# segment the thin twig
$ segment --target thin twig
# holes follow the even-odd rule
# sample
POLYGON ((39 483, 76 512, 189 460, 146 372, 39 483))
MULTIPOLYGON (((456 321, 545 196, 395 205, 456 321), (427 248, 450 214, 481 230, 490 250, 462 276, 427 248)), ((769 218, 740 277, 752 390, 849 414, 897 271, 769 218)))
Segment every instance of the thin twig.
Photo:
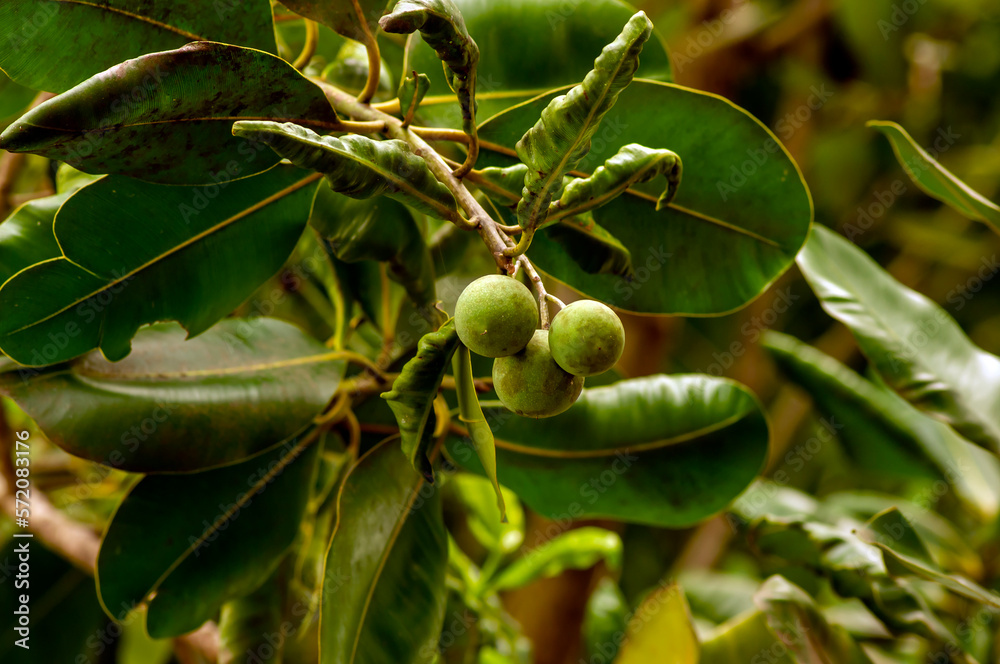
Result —
POLYGON ((522 266, 532 283, 538 295, 538 299, 541 329, 548 329, 550 323, 548 305, 548 294, 540 276, 526 256, 520 255, 517 260, 522 266))
POLYGON ((360 23, 363 34, 363 40, 368 56, 369 71, 365 87, 358 96, 356 101, 362 104, 368 104, 377 92, 380 80, 381 57, 376 37, 371 31, 364 13, 357 0, 352 0, 355 9, 361 19, 360 23))
POLYGON ((302 51, 292 64, 295 69, 300 70, 304 68, 310 61, 315 53, 318 41, 319 28, 316 22, 307 18, 304 19, 305 35, 305 42, 302 51))

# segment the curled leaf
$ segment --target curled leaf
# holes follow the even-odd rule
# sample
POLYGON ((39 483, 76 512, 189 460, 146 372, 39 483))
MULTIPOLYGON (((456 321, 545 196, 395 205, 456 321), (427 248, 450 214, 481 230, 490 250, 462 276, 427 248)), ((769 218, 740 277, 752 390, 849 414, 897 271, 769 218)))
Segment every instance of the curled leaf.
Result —
POLYGON ((545 220, 551 202, 565 175, 576 167, 590 149, 591 140, 602 119, 614 105, 619 95, 630 83, 638 66, 638 57, 643 45, 652 33, 652 24, 642 11, 633 16, 615 41, 605 47, 582 83, 571 89, 567 94, 554 98, 542 112, 541 117, 516 144, 517 155, 527 167, 522 199, 518 207, 518 215, 521 226, 526 229, 534 229, 545 220))
POLYGON ((341 137, 321 136, 310 130, 292 123, 245 121, 233 124, 233 134, 265 143, 281 156, 304 168, 309 168, 323 173, 334 191, 356 199, 366 199, 382 195, 401 201, 425 213, 447 220, 452 220, 458 215, 454 197, 449 190, 434 177, 423 160, 412 152, 405 142, 397 140, 377 141, 358 135, 349 135, 341 137))
POLYGON ((400 429, 402 448, 415 468, 431 484, 434 480, 433 469, 428 453, 432 438, 426 428, 435 398, 452 356, 459 344, 454 322, 450 320, 438 330, 424 335, 419 341, 416 355, 405 364, 399 376, 394 382, 391 390, 380 395, 387 401, 395 416, 400 429))
POLYGON ((430 88, 430 80, 427 75, 414 72, 413 75, 406 77, 401 81, 397 95, 400 103, 400 111, 404 118, 411 118, 422 100, 430 88))
POLYGON ((670 150, 649 148, 636 144, 630 144, 623 147, 587 178, 574 179, 565 184, 560 198, 550 206, 548 216, 549 220, 570 216, 599 207, 623 193, 632 185, 651 181, 660 175, 665 175, 666 187, 656 202, 656 211, 660 209, 674 198, 681 180, 682 164, 679 156, 670 150))

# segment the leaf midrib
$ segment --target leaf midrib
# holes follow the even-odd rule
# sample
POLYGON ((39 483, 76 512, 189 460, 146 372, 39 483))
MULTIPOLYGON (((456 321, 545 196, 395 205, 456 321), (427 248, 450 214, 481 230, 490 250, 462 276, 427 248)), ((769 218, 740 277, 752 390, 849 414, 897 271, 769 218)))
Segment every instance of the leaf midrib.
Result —
POLYGON ((100 5, 82 0, 50 0, 60 4, 74 4, 121 15, 137 21, 149 24, 153 26, 181 36, 192 41, 206 41, 206 38, 200 36, 163 22, 119 8, 104 5, 100 5))

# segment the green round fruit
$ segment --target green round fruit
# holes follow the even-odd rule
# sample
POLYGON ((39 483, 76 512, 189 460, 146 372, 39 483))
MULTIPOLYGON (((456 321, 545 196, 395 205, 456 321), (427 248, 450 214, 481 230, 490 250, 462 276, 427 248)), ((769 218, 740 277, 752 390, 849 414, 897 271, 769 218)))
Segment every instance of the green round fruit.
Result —
POLYGON ((625 337, 624 328, 619 318, 610 308, 599 302, 591 300, 581 300, 568 305, 557 313, 550 326, 549 342, 553 358, 562 369, 576 376, 590 376, 602 373, 613 367, 621 356, 624 348, 625 337))
POLYGON ((462 292, 457 301, 455 311, 455 325, 460 340, 472 351, 483 356, 495 358, 513 355, 523 349, 528 343, 538 326, 539 316, 537 304, 531 293, 522 283, 511 277, 500 275, 488 275, 475 280, 462 292))
POLYGON ((550 417, 566 411, 582 393, 584 378, 568 374, 555 363, 549 350, 549 331, 537 329, 526 347, 517 354, 496 359, 492 371, 494 388, 502 403, 510 410, 521 416, 536 418, 550 417))

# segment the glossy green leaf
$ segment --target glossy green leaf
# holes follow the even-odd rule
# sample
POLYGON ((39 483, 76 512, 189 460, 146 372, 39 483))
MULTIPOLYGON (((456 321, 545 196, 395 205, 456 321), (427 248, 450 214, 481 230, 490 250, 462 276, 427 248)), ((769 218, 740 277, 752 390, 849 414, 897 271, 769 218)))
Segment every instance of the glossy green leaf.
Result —
POLYGON ((563 219, 548 228, 547 238, 563 248, 566 253, 573 258, 582 270, 589 274, 607 274, 633 278, 635 275, 631 252, 621 241, 595 222, 591 214, 585 213, 578 216, 563 219))
POLYGON ((445 580, 448 547, 441 509, 440 494, 436 489, 422 490, 429 486, 399 451, 395 440, 384 441, 369 452, 350 470, 339 492, 337 524, 326 560, 325 576, 342 575, 347 580, 334 592, 326 592, 320 618, 320 664, 363 664, 386 661, 401 664, 425 664, 433 659, 444 619, 446 597, 445 580))
POLYGON ((525 516, 517 496, 505 488, 501 487, 504 498, 506 521, 502 520, 492 483, 488 479, 467 473, 460 473, 449 479, 447 486, 449 491, 455 492, 466 511, 466 520, 469 530, 480 544, 488 551, 506 555, 515 552, 524 541, 525 531, 525 516))
POLYGON ((467 30, 461 12, 452 0, 399 0, 390 13, 379 20, 379 26, 388 33, 411 34, 419 31, 425 44, 432 48, 448 70, 448 83, 457 96, 462 116, 463 130, 472 137, 476 135, 475 103, 477 65, 479 61, 479 48, 467 30))
POLYGON ((127 493, 104 534, 97 565, 97 583, 101 602, 110 616, 141 603, 148 607, 147 632, 156 639, 192 631, 214 616, 224 603, 253 592, 270 576, 297 533, 312 483, 318 446, 309 444, 309 436, 297 435, 275 449, 226 468, 178 476, 160 475, 145 477, 127 493), (155 528, 150 528, 151 515, 157 515, 155 528))
POLYGON ((21 112, 30 104, 36 93, 33 89, 19 84, 10 79, 7 75, 0 71, 0 120, 21 112))
POLYGON ((236 138, 231 133, 232 122, 242 118, 292 120, 331 130, 338 118, 320 89, 280 58, 261 51, 210 42, 198 42, 173 51, 152 54, 121 63, 34 108, 0 134, 0 148, 20 152, 31 152, 66 162, 88 173, 116 173, 158 183, 227 185, 229 181, 262 172, 277 163, 278 157, 261 145, 236 138))
POLYGON ((43 261, 62 256, 53 229, 53 223, 59 207, 72 195, 73 190, 26 202, 17 207, 0 226, 0 285, 21 270, 43 261))
MULTIPOLYGON (((481 54, 477 77, 478 117, 487 118, 511 105, 558 87, 579 83, 585 77, 602 48, 613 40, 637 9, 622 0, 590 0, 569 4, 563 0, 455 0, 471 36, 475 39, 481 54)), ((447 81, 435 51, 417 37, 408 60, 408 70, 415 69, 430 76, 432 93, 419 110, 424 122, 458 128, 462 119, 454 94, 447 94, 447 81)), ((671 69, 664 41, 657 33, 646 45, 638 75, 655 80, 671 80, 671 69)))
MULTIPOLYGON (((768 429, 760 406, 751 392, 733 381, 701 375, 656 376, 621 381, 610 386, 585 389, 579 400, 564 414, 540 420, 519 417, 498 406, 486 410, 496 438, 498 478, 535 511, 553 518, 604 518, 669 527, 689 526, 719 511, 748 486, 765 462, 768 445, 768 429)), ((448 451, 458 464, 482 473, 476 458, 459 438, 449 439, 448 451)))
MULTIPOLYGON (((962 438, 949 426, 920 412, 895 394, 869 382, 833 358, 787 335, 770 331, 761 338, 763 345, 794 380, 805 388, 824 410, 839 418, 843 431, 842 438, 847 445, 856 440, 851 449, 862 455, 875 454, 880 444, 902 446, 903 450, 914 451, 930 460, 953 486, 958 497, 984 521, 994 519, 1000 510, 1000 470, 994 456, 962 438)), ((873 463, 885 463, 884 457, 872 456, 873 463)))
POLYGON ((245 596, 232 600, 221 607, 219 623, 219 664, 238 664, 249 659, 248 654, 263 654, 265 646, 272 654, 267 660, 281 664, 286 635, 290 623, 284 622, 284 609, 289 582, 289 562, 287 559, 278 565, 274 572, 259 588, 245 596))
MULTIPOLYGON (((636 272, 634 278, 587 273, 562 246, 547 237, 546 230, 535 234, 529 255, 538 268, 582 293, 622 309, 644 313, 705 315, 727 313, 748 303, 791 266, 808 233, 812 214, 811 198, 795 163, 770 131, 749 114, 720 97, 672 85, 636 79, 622 92, 578 170, 589 174, 629 143, 673 151, 686 162, 683 183, 673 201, 656 212, 656 203, 663 191, 656 181, 641 184, 592 212, 596 222, 629 249, 636 272)), ((511 166, 514 146, 562 88, 512 108, 482 124, 479 137, 484 141, 479 167, 511 166)))
POLYGON ((991 227, 995 232, 1000 233, 1000 207, 974 190, 944 167, 914 141, 906 130, 895 122, 879 121, 869 121, 866 126, 872 127, 887 137, 897 158, 907 174, 921 190, 933 198, 947 204, 965 216, 984 223, 991 227))
POLYGON ((342 137, 320 136, 308 129, 291 123, 256 122, 245 121, 234 124, 233 133, 267 144, 278 154, 299 166, 323 172, 332 190, 352 198, 365 200, 382 194, 429 214, 448 221, 457 217, 456 203, 450 191, 433 176, 423 159, 414 154, 404 142, 396 140, 376 141, 360 135, 347 135, 342 137))
POLYGON ((310 223, 325 240, 336 258, 347 263, 363 261, 386 261, 390 278, 402 285, 411 299, 424 310, 436 300, 432 259, 423 236, 412 213, 402 204, 381 196, 358 201, 324 186, 320 186, 316 193, 310 216, 310 223))
POLYGON ((497 591, 510 590, 525 586, 538 579, 556 576, 569 569, 587 569, 603 561, 613 572, 621 569, 623 551, 621 539, 617 533, 598 527, 584 527, 565 532, 529 550, 521 557, 516 559, 499 573, 490 583, 490 589, 497 591))
POLYGON ((282 4, 295 12, 325 25, 345 37, 366 44, 374 43, 375 27, 379 18, 387 5, 387 0, 280 0, 282 4))
POLYGON ((430 80, 428 76, 424 74, 417 73, 415 76, 411 74, 406 76, 401 82, 398 91, 397 95, 400 105, 400 114, 404 117, 408 117, 410 114, 415 113, 421 102, 426 95, 430 87, 430 80))
POLYGON ((0 53, 0 68, 18 82, 32 88, 54 92, 63 92, 91 76, 123 61, 146 54, 180 48, 186 43, 206 40, 240 45, 275 53, 276 49, 270 4, 267 0, 249 0, 236 4, 220 3, 208 9, 201 3, 189 0, 164 3, 147 0, 111 0, 99 3, 83 2, 38 2, 34 0, 5 0, 0 6, 0 41, 6 45, 0 53), (67 35, 73 35, 72 48, 67 48, 67 35))
POLYGON ((318 177, 284 164, 253 178, 232 182, 212 193, 209 188, 154 185, 127 178, 107 177, 81 188, 60 208, 53 228, 64 255, 25 269, 0 287, 0 348, 19 363, 36 366, 68 360, 98 347, 112 362, 127 356, 131 338, 143 323, 177 319, 192 336, 200 334, 239 305, 255 288, 280 269, 302 233, 318 177))
POLYGON ((780 637, 772 632, 763 613, 759 611, 748 611, 720 625, 701 642, 700 664, 731 664, 735 662, 749 662, 763 654, 767 658, 768 664, 797 664, 789 655, 788 649, 780 645, 780 637))
POLYGON ((225 319, 196 339, 185 340, 184 330, 175 324, 161 324, 142 330, 134 339, 134 351, 123 361, 110 363, 95 352, 24 379, 13 374, 0 381, 0 392, 14 399, 34 420, 50 440, 73 455, 130 472, 186 472, 228 464, 260 452, 298 431, 320 412, 338 386, 347 366, 320 343, 289 324, 273 319, 261 318, 248 320, 225 319))
POLYGON ((666 179, 666 186, 656 201, 655 209, 659 211, 663 206, 673 200, 681 181, 682 164, 678 155, 669 150, 647 148, 634 143, 622 147, 617 153, 596 169, 592 175, 586 178, 571 179, 563 188, 561 196, 552 204, 548 216, 552 220, 575 215, 600 206, 615 198, 634 185, 651 181, 661 175, 666 179))
POLYGON ((605 116, 615 104, 619 95, 630 83, 638 67, 639 54, 652 32, 652 22, 641 12, 631 18, 617 38, 604 48, 582 83, 552 100, 542 111, 539 119, 516 144, 517 155, 527 167, 522 198, 518 205, 518 220, 525 232, 531 232, 545 221, 556 190, 561 188, 563 177, 576 168, 589 151, 592 140, 605 116))
POLYGON ((1000 607, 1000 595, 984 588, 975 582, 960 575, 946 573, 933 561, 918 533, 914 530, 912 525, 898 509, 894 507, 888 509, 873 517, 859 533, 859 536, 880 549, 890 573, 896 575, 909 573, 937 582, 954 593, 995 609, 1000 607))
POLYGON ((974 345, 951 316, 928 298, 900 284, 860 249, 830 230, 817 226, 797 262, 826 312, 849 327, 871 364, 889 385, 918 408, 948 423, 968 439, 996 452, 1000 449, 1000 359, 974 345))
POLYGON ((804 590, 781 576, 775 575, 766 580, 755 595, 754 601, 763 614, 771 629, 780 636, 797 661, 806 664, 828 664, 832 662, 847 664, 871 664, 850 635, 842 627, 829 624, 815 602, 804 590))
POLYGON ((642 664, 653 662, 660 664, 698 664, 700 658, 698 641, 694 631, 684 593, 678 585, 666 585, 658 588, 645 599, 630 622, 627 639, 619 651, 615 664, 642 664))
POLYGON ((589 598, 585 607, 581 633, 584 651, 589 661, 594 662, 599 655, 607 661, 613 661, 626 634, 630 608, 627 601, 617 583, 611 577, 603 577, 589 598))
POLYGON ((434 482, 433 468, 428 453, 432 438, 426 430, 433 404, 452 357, 460 342, 452 319, 438 330, 424 335, 419 341, 416 355, 405 364, 399 376, 393 383, 391 390, 381 395, 388 403, 395 416, 400 429, 402 449, 418 472, 429 482, 434 482))
POLYGON ((459 419, 468 429, 468 441, 475 451, 480 467, 493 485, 502 522, 506 520, 504 499, 497 476, 497 454, 494 436, 481 407, 474 383, 470 350, 463 344, 459 343, 452 358, 453 374, 455 380, 459 419))

